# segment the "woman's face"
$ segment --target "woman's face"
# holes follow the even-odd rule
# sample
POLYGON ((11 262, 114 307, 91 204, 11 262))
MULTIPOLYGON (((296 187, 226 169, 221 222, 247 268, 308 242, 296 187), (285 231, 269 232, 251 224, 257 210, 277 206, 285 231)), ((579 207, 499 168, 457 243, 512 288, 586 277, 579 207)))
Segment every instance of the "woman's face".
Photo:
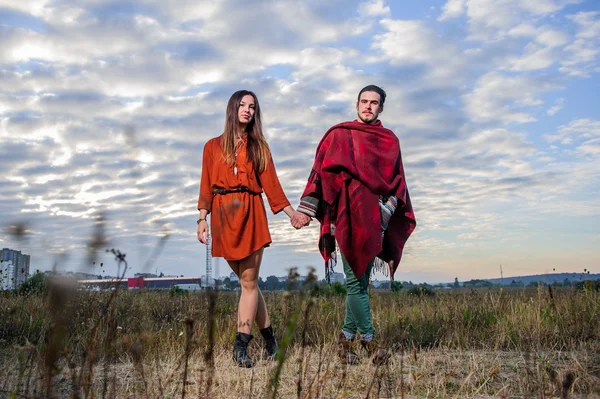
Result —
POLYGON ((255 102, 253 96, 248 94, 244 96, 240 102, 238 110, 238 119, 241 124, 247 124, 251 121, 254 116, 255 112, 255 102))

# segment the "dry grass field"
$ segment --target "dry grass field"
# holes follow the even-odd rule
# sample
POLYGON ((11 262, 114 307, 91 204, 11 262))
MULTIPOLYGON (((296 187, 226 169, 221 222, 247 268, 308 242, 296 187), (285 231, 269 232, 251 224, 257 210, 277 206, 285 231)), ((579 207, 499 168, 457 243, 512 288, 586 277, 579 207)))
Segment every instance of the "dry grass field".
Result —
MULTIPOLYGON (((595 290, 568 288, 448 290, 430 295, 411 295, 405 292, 372 292, 372 310, 379 339, 394 353, 390 365, 377 368, 366 359, 358 366, 343 366, 337 359, 334 338, 342 322, 345 297, 316 290, 264 293, 283 354, 278 362, 260 360, 253 369, 239 369, 232 364, 231 351, 234 338, 237 294, 233 292, 131 292, 125 291, 91 292, 50 285, 46 292, 23 295, 2 293, 0 303, 0 397, 15 398, 265 398, 501 398, 600 397, 600 294, 595 290)), ((260 353, 261 337, 256 337, 249 348, 252 356, 260 353)))

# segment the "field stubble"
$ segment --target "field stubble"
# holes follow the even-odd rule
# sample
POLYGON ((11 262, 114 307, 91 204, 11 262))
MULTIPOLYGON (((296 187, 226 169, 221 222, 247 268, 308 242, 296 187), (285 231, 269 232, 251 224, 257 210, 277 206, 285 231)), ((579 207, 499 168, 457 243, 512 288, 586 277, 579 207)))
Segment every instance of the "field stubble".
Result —
MULTIPOLYGON (((0 305, 0 347, 2 352, 0 394, 9 397, 150 397, 154 398, 181 397, 230 398, 246 397, 352 398, 449 397, 597 397, 600 393, 600 295, 596 291, 567 289, 553 290, 541 288, 524 290, 467 290, 437 293, 433 296, 417 296, 404 293, 372 292, 372 310, 378 337, 393 353, 391 365, 376 368, 364 357, 361 365, 346 367, 337 360, 334 338, 343 321, 343 297, 316 291, 264 293, 272 321, 285 356, 278 362, 260 361, 253 369, 239 369, 232 364, 231 349, 235 332, 237 294, 232 292, 173 293, 163 292, 93 292, 50 289, 46 294, 2 295, 0 305)), ((260 353, 261 337, 251 342, 250 355, 260 353)))

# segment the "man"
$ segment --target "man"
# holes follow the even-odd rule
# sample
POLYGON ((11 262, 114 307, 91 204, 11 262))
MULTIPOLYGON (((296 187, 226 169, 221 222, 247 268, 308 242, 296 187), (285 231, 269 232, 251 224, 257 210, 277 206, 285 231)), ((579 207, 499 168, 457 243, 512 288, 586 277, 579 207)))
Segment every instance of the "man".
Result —
POLYGON ((405 180, 398 137, 391 130, 384 128, 378 118, 383 111, 386 94, 379 86, 369 85, 360 91, 356 105, 358 119, 333 126, 326 132, 317 149, 315 161, 297 212, 291 220, 292 225, 297 229, 308 224, 313 216, 321 223, 319 247, 325 260, 327 275, 336 260, 335 252, 336 242, 340 249, 347 284, 346 313, 343 327, 338 336, 339 353, 342 361, 348 364, 357 364, 360 360, 359 355, 352 350, 352 343, 358 337, 361 345, 376 365, 387 364, 390 354, 378 345, 374 337, 375 331, 372 324, 368 291, 370 275, 374 268, 385 272, 389 271, 392 277, 400 261, 405 243, 416 226, 416 222, 405 180))

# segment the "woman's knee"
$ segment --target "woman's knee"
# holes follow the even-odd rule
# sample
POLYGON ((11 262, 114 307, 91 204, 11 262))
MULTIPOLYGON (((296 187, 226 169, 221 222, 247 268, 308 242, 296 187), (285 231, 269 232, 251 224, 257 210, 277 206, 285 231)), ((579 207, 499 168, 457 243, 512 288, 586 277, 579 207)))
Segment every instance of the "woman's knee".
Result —
POLYGON ((258 289, 258 280, 253 278, 250 278, 243 276, 240 280, 240 283, 242 290, 247 291, 257 291, 258 289))

